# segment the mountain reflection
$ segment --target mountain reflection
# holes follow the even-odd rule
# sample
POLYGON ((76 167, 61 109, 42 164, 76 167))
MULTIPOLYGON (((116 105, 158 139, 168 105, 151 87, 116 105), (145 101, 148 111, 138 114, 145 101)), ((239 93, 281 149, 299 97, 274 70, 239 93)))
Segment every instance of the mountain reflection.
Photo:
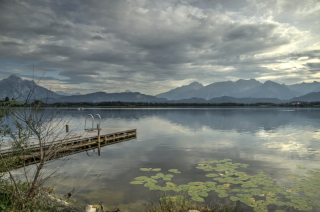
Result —
POLYGON ((134 121, 152 117, 157 117, 168 121, 172 124, 179 125, 196 131, 201 129, 203 127, 209 127, 216 130, 235 130, 241 133, 254 133, 259 131, 262 129, 267 131, 287 125, 305 125, 309 123, 316 127, 320 128, 320 111, 311 109, 288 109, 274 108, 270 109, 244 108, 236 109, 238 108, 232 108, 228 109, 110 109, 104 109, 100 110, 96 109, 82 111, 81 113, 72 110, 72 116, 78 118, 82 115, 89 113, 96 114, 94 113, 99 113, 104 120, 108 120, 113 119, 117 120, 134 121))

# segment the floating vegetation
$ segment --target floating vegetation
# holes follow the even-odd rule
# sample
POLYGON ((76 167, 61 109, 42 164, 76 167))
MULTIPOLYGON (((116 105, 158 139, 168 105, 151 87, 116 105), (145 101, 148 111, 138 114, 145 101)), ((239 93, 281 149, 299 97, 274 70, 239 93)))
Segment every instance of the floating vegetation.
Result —
MULTIPOLYGON (((198 202, 204 202, 210 191, 214 191, 221 198, 228 198, 234 202, 239 201, 248 206, 253 208, 255 212, 263 211, 267 211, 270 205, 276 206, 280 209, 275 212, 285 211, 288 207, 303 211, 311 210, 314 207, 320 208, 320 169, 306 170, 304 167, 297 165, 297 168, 306 171, 305 175, 288 174, 287 178, 293 181, 294 185, 290 188, 285 186, 276 184, 272 179, 263 172, 259 172, 254 175, 250 175, 238 169, 250 166, 248 164, 232 163, 231 158, 218 161, 201 161, 196 168, 212 172, 205 175, 206 177, 211 178, 210 181, 202 182, 198 181, 180 185, 170 182, 174 176, 173 174, 158 173, 152 176, 144 176, 136 177, 134 181, 130 182, 132 184, 143 184, 151 190, 170 191, 178 192, 182 191, 187 192, 191 199, 198 202)), ((142 168, 141 171, 160 171, 160 168, 142 168)), ((176 169, 170 169, 169 172, 176 174, 182 173, 176 169)))
POLYGON ((176 173, 180 173, 182 172, 178 171, 178 169, 172 169, 168 170, 169 172, 176 173))

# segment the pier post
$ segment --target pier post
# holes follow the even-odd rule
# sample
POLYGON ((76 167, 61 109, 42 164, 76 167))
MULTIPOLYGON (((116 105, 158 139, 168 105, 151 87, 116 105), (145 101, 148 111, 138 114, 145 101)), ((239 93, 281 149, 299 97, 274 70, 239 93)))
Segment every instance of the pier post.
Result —
POLYGON ((66 125, 66 132, 69 132, 69 127, 70 126, 66 125))
POLYGON ((21 139, 21 128, 19 128, 19 139, 21 139))
POLYGON ((100 147, 101 149, 100 145, 100 141, 101 143, 100 138, 100 128, 99 124, 97 124, 98 134, 98 154, 100 157, 100 147))

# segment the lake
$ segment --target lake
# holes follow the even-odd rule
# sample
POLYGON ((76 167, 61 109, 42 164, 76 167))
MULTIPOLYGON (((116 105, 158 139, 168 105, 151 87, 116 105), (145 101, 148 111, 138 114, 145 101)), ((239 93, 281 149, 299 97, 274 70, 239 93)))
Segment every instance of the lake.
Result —
MULTIPOLYGON (((110 109, 86 108, 82 111, 72 108, 61 108, 61 115, 66 119, 71 119, 69 125, 70 129, 82 131, 84 127, 85 118, 87 114, 100 114, 102 118, 101 128, 128 129, 137 129, 137 139, 102 147, 101 156, 97 156, 97 151, 84 152, 70 156, 66 163, 46 185, 54 185, 56 195, 61 196, 70 191, 74 194, 69 202, 77 205, 96 204, 101 201, 110 209, 117 208, 130 211, 143 211, 146 203, 152 201, 157 202, 164 192, 175 195, 178 190, 188 192, 194 200, 204 201, 209 204, 229 202, 240 200, 244 203, 245 211, 262 211, 267 208, 271 211, 289 208, 293 211, 303 210, 312 211, 320 211, 319 202, 320 188, 320 109, 278 108, 174 108, 110 109)), ((47 170, 54 170, 62 160, 49 163, 47 170)))

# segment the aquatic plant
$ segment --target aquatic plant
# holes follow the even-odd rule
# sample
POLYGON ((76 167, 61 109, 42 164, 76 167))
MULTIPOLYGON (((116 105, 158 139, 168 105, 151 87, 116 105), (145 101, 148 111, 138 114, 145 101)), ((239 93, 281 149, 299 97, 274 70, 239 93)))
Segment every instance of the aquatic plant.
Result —
POLYGON ((174 196, 171 196, 167 194, 164 194, 160 199, 158 204, 153 202, 150 202, 146 207, 146 211, 151 212, 180 212, 191 211, 196 210, 194 211, 209 212, 241 212, 241 206, 239 201, 235 202, 236 203, 220 204, 214 205, 198 204, 194 201, 193 201, 186 195, 182 193, 174 196))
POLYGON ((180 173, 182 172, 178 171, 178 169, 172 169, 168 170, 169 172, 176 173, 180 173))
MULTIPOLYGON (((270 205, 276 206, 280 209, 275 212, 285 211, 288 208, 294 208, 303 211, 307 211, 312 209, 312 207, 320 207, 320 169, 306 170, 305 175, 288 174, 287 178, 294 181, 294 185, 290 188, 283 185, 279 185, 274 182, 271 177, 267 176, 264 172, 259 172, 254 175, 249 175, 248 173, 238 170, 247 168, 249 164, 233 163, 231 159, 226 159, 222 160, 202 161, 195 167, 209 173, 204 176, 211 178, 211 181, 201 182, 191 182, 179 185, 169 181, 175 176, 171 174, 158 173, 152 176, 141 176, 136 178, 130 184, 143 184, 151 190, 170 191, 179 192, 183 191, 187 193, 193 201, 204 202, 210 191, 216 192, 219 198, 227 198, 235 202, 239 201, 248 206, 253 208, 255 212, 263 211, 267 211, 270 205)), ((182 173, 176 169, 167 170, 173 174, 182 173)), ((298 169, 304 169, 303 167, 297 166, 298 169)))

